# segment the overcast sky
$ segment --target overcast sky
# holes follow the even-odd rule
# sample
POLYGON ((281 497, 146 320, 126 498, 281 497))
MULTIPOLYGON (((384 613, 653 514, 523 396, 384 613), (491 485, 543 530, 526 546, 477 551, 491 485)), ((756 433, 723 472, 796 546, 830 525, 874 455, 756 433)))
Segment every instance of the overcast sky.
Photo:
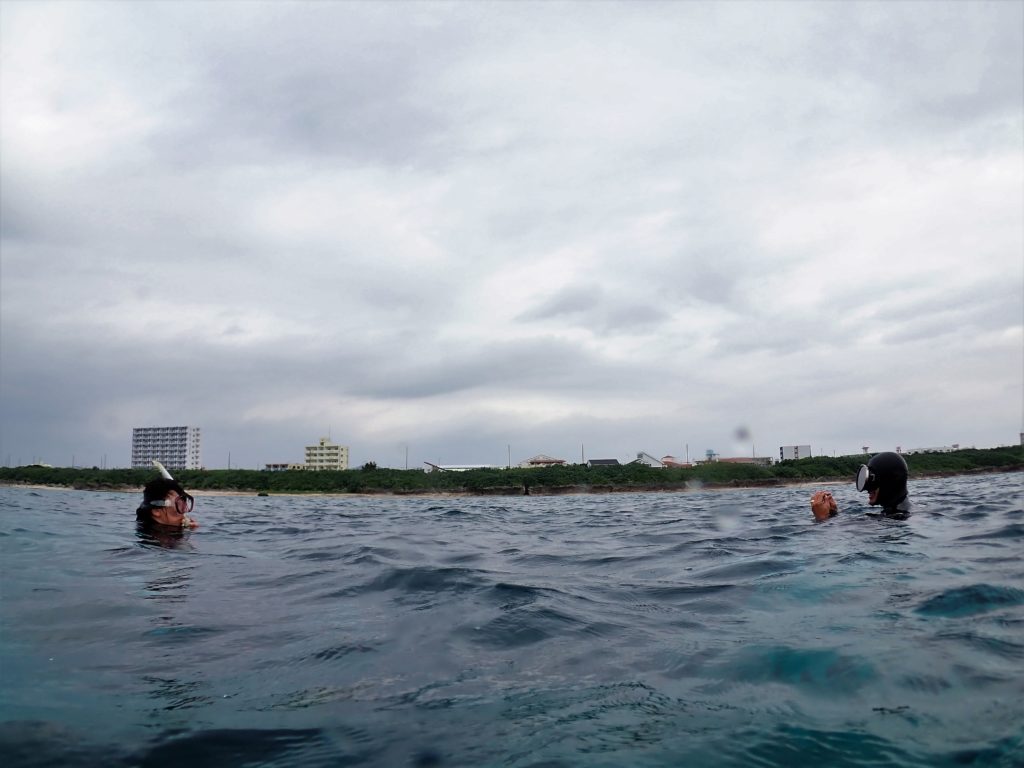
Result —
POLYGON ((303 446, 326 434, 351 448, 352 464, 494 463, 542 454, 568 459, 676 455, 778 455, 779 445, 810 444, 815 453, 1017 443, 1024 419, 1024 9, 1020 2, 706 3, 150 2, 1 3, 2 267, 0 274, 0 462, 126 466, 133 426, 192 425, 202 428, 203 464, 215 468, 302 460, 303 446))

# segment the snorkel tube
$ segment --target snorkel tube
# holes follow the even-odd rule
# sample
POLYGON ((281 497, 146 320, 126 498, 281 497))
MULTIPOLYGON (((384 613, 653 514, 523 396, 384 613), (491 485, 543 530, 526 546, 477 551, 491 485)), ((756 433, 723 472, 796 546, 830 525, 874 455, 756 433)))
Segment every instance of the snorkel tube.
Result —
POLYGON ((173 480, 173 478, 166 468, 158 460, 152 459, 152 463, 157 469, 160 473, 163 478, 167 480, 173 480))

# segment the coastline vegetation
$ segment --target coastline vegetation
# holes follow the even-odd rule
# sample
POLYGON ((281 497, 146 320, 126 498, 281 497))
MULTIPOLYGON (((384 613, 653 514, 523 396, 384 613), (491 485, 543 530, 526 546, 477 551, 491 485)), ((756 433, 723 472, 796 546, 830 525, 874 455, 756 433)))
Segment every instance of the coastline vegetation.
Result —
MULTIPOLYGON (((711 462, 688 468, 653 468, 636 462, 615 467, 589 467, 583 464, 540 468, 486 468, 457 472, 432 472, 379 468, 371 461, 362 468, 339 471, 177 470, 174 476, 191 491, 209 490, 258 493, 403 494, 459 493, 487 495, 541 495, 594 492, 679 490, 703 487, 751 487, 810 482, 851 481, 870 455, 833 457, 817 457, 781 462, 771 466, 740 463, 711 462)), ((62 468, 38 466, 0 467, 0 484, 27 484, 91 490, 135 490, 156 476, 153 469, 62 468)), ((1017 446, 983 449, 967 449, 946 453, 917 453, 907 456, 911 479, 930 476, 1024 469, 1024 450, 1017 446)))

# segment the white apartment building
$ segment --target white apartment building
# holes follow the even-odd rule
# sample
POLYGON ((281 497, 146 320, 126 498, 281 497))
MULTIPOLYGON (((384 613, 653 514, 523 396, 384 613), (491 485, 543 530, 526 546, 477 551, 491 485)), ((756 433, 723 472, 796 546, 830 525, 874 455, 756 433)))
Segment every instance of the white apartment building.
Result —
POLYGON ((305 451, 305 470, 347 470, 349 466, 349 447, 334 444, 326 437, 321 437, 316 445, 306 446, 305 451))
POLYGON ((812 457, 811 445, 789 445, 780 447, 780 460, 784 461, 789 460, 794 460, 812 457))
POLYGON ((200 427, 180 426, 172 427, 145 427, 133 428, 131 462, 132 468, 151 468, 153 459, 161 462, 167 469, 197 469, 201 468, 200 449, 200 427))

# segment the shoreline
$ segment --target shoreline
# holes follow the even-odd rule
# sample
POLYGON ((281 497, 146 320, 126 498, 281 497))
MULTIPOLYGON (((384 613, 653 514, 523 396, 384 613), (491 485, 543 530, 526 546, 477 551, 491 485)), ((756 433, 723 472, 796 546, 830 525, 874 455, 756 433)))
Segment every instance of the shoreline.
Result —
MULTIPOLYGON (((196 489, 189 492, 195 497, 250 497, 259 498, 284 497, 429 498, 494 497, 545 497, 579 495, 612 495, 628 493, 682 493, 704 491, 739 491, 769 488, 795 488, 854 484, 850 479, 833 477, 795 480, 772 479, 764 480, 716 482, 690 482, 675 486, 641 485, 608 485, 538 486, 531 487, 505 486, 475 490, 372 490, 356 492, 307 492, 295 491, 263 492, 257 489, 196 489)), ((36 490, 54 490, 138 494, 142 493, 142 486, 118 486, 87 488, 77 488, 73 486, 0 481, 0 486, 36 490)), ((923 472, 911 477, 910 481, 933 478, 1008 473, 1024 471, 1023 465, 923 472)))

